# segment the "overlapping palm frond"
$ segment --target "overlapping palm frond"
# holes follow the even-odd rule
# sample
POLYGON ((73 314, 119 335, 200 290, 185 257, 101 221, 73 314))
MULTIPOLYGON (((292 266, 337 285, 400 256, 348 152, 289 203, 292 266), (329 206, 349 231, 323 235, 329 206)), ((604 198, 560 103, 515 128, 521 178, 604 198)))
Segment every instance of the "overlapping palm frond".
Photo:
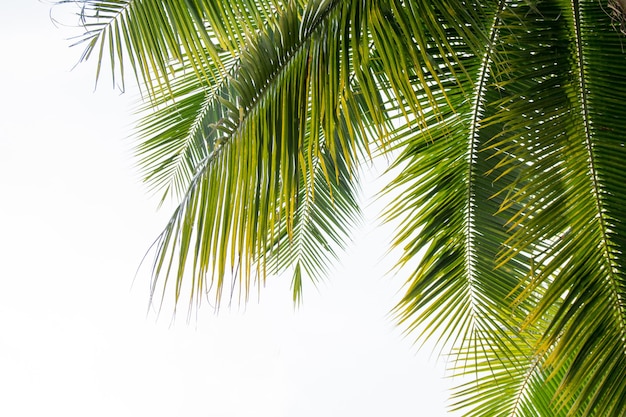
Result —
MULTIPOLYGON (((306 265, 322 266, 311 242, 295 235, 295 231, 307 231, 311 222, 318 222, 316 226, 325 228, 330 220, 335 231, 341 231, 358 210, 349 183, 339 181, 340 165, 353 158, 352 144, 358 124, 346 125, 346 133, 336 129, 335 119, 349 109, 352 101, 345 69, 329 64, 327 60, 336 58, 343 39, 329 30, 327 22, 340 14, 330 6, 306 12, 301 20, 298 8, 285 9, 274 25, 264 28, 250 44, 240 52, 234 71, 211 99, 201 123, 209 132, 206 158, 198 166, 181 205, 161 237, 155 274, 167 276, 173 261, 177 264, 177 289, 182 284, 189 246, 195 241, 192 277, 194 281, 191 296, 202 294, 208 285, 203 278, 209 276, 209 283, 216 283, 216 297, 220 298, 226 274, 241 278, 240 284, 247 297, 253 275, 259 284, 265 275, 267 255, 280 256, 288 251, 292 242, 312 262, 306 265), (302 215, 302 204, 328 210, 332 208, 324 199, 325 187, 339 208, 332 217, 327 212, 322 216, 302 215), (325 58, 322 53, 311 54, 311 48, 320 48, 320 43, 330 53, 325 58), (284 245, 281 238, 286 233, 290 245, 284 245), (341 82, 344 88, 329 88, 341 82), (328 166, 326 156, 331 156, 332 166, 328 166), (316 199, 315 187, 319 189, 320 199, 316 199), (335 152, 336 148, 347 149, 341 153, 335 152), (315 180, 322 173, 324 181, 315 180), (345 106, 338 104, 340 95, 345 106)), ((296 279, 302 275, 299 263, 296 267, 296 279)), ((317 239, 339 238, 332 233, 317 239)))
POLYGON ((620 180, 626 155, 622 103, 626 101, 624 39, 600 5, 592 0, 503 0, 449 3, 441 0, 285 1, 152 0, 102 1, 84 1, 86 57, 97 50, 99 62, 106 56, 118 67, 128 61, 149 92, 153 111, 141 121, 138 151, 146 177, 153 188, 180 199, 180 204, 157 242, 153 286, 173 284, 176 303, 187 290, 191 304, 210 292, 218 304, 225 289, 237 284, 243 298, 270 273, 293 270, 294 301, 301 298, 303 276, 321 277, 358 220, 358 174, 360 163, 375 152, 398 156, 392 165, 401 172, 389 186, 390 204, 384 216, 400 221, 394 245, 405 250, 397 266, 408 273, 406 294, 394 309, 401 323, 421 337, 436 337, 442 348, 453 352, 455 373, 476 377, 455 391, 456 407, 473 416, 590 416, 623 415, 626 408, 626 287, 625 275, 626 189, 620 180))
MULTIPOLYGON (((499 192, 498 182, 515 182, 520 174, 519 168, 513 169, 498 164, 498 150, 488 146, 489 138, 498 134, 501 126, 484 126, 483 121, 497 110, 490 105, 501 96, 494 84, 493 74, 503 59, 499 46, 500 28, 506 3, 502 1, 462 17, 457 14, 452 22, 441 25, 447 27, 445 55, 437 55, 437 33, 425 31, 424 35, 431 47, 431 58, 442 82, 439 92, 431 87, 431 94, 441 100, 417 128, 400 127, 397 132, 399 146, 403 151, 395 162, 403 170, 392 183, 392 193, 397 194, 386 216, 402 221, 394 245, 404 248, 404 254, 399 263, 400 267, 412 269, 407 282, 407 292, 396 308, 399 319, 407 324, 409 331, 420 330, 420 337, 436 336, 443 349, 456 348, 460 353, 456 356, 457 368, 467 373, 478 372, 480 358, 488 354, 489 359, 517 357, 527 346, 518 330, 529 308, 527 300, 513 306, 516 295, 520 293, 519 284, 528 271, 528 258, 520 253, 507 264, 498 268, 496 258, 508 236, 505 224, 521 205, 511 205, 503 209, 504 198, 499 192), (475 32, 485 34, 481 44, 466 42, 464 29, 473 23, 475 32)), ((446 21, 445 6, 430 5, 437 22, 446 21)), ((414 86, 419 97, 421 82, 414 86)))
MULTIPOLYGON (((527 293, 541 289, 542 296, 527 319, 528 324, 539 320, 557 306, 536 349, 550 353, 545 363, 563 374, 555 404, 576 399, 570 415, 622 415, 626 407, 624 395, 614 395, 625 390, 626 366, 624 276, 623 225, 626 201, 617 167, 626 159, 624 140, 618 132, 624 128, 624 119, 615 107, 615 97, 625 97, 623 70, 626 64, 621 47, 622 38, 611 26, 610 19, 595 2, 572 2, 541 5, 532 31, 526 26, 518 30, 516 38, 526 49, 519 48, 513 55, 517 61, 509 66, 516 69, 506 74, 512 86, 519 79, 527 79, 526 91, 518 93, 508 107, 510 111, 524 116, 527 133, 516 137, 513 154, 528 157, 523 174, 528 183, 511 194, 511 200, 524 201, 524 210, 510 220, 524 225, 506 243, 512 248, 506 253, 525 251, 533 256, 535 267, 525 283, 527 293)), ((500 112, 499 118, 511 122, 511 117, 500 112)))
MULTIPOLYGON (((462 373, 478 373, 478 383, 458 392, 459 406, 470 409, 469 415, 619 415, 626 405, 614 395, 623 390, 625 346, 622 230, 626 203, 617 183, 617 160, 626 161, 622 140, 616 133, 625 120, 613 111, 613 96, 623 97, 622 84, 610 93, 607 87, 617 78, 624 59, 618 33, 609 28, 610 21, 597 4, 548 2, 536 3, 507 1, 480 9, 486 13, 473 27, 488 36, 481 53, 474 48, 461 49, 465 42, 451 43, 470 78, 455 77, 469 98, 450 102, 453 111, 432 118, 428 128, 412 134, 402 126, 402 145, 407 147, 396 163, 405 167, 393 184, 403 190, 388 215, 404 219, 395 245, 406 247, 401 265, 414 263, 416 255, 424 256, 408 280, 408 292, 396 311, 411 329, 426 329, 424 334, 437 333, 443 345, 457 346, 462 373), (623 212, 609 214, 605 205, 608 200, 623 212), (602 48, 612 51, 609 59, 602 59, 602 48), (542 403, 542 413, 531 403, 542 403), (613 149, 610 160, 605 149, 613 149)), ((455 87, 446 88, 449 100, 455 87)))

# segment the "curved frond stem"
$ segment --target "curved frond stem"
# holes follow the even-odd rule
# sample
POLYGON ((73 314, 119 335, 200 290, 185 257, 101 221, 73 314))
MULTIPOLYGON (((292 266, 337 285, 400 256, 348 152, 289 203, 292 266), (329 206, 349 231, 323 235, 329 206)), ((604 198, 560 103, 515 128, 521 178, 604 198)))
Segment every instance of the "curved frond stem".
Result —
MULTIPOLYGON (((588 156, 589 177, 592 184, 592 193, 594 197, 598 225, 601 235, 603 257, 606 263, 606 271, 615 310, 615 318, 620 326, 622 339, 626 341, 626 301, 622 292, 615 273, 618 268, 616 261, 613 256, 613 252, 610 248, 611 242, 607 234, 609 225, 605 217, 605 209, 602 197, 602 191, 594 153, 592 118, 589 109, 588 87, 586 78, 584 41, 582 37, 582 19, 579 0, 571 0, 573 17, 578 76, 580 87, 579 91, 584 140, 588 156)), ((624 348, 626 355, 626 346, 624 348)))

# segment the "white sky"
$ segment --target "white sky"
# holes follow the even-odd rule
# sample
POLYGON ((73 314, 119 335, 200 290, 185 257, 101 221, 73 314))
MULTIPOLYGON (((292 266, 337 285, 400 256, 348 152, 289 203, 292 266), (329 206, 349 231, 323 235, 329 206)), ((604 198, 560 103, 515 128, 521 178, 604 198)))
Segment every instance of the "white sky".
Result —
MULTIPOLYGON (((445 365, 431 357, 428 347, 418 352, 386 315, 397 300, 402 280, 385 274, 390 262, 381 260, 390 230, 374 229, 371 223, 358 232, 359 240, 319 288, 306 287, 303 306, 294 311, 287 277, 270 280, 259 301, 254 300, 244 309, 223 310, 216 317, 208 305, 190 325, 182 313, 171 327, 168 312, 146 315, 149 277, 141 273, 131 288, 137 265, 169 215, 166 211, 156 211, 157 201, 148 197, 133 168, 131 155, 132 97, 119 94, 104 83, 93 93, 94 69, 83 66, 70 72, 82 49, 69 49, 67 38, 75 31, 54 27, 49 18, 49 5, 35 0, 0 0, 0 191, 0 416, 72 416, 303 417, 446 416, 447 387, 455 382, 444 378, 445 365)), ((372 204, 368 215, 373 219, 378 208, 372 204)))

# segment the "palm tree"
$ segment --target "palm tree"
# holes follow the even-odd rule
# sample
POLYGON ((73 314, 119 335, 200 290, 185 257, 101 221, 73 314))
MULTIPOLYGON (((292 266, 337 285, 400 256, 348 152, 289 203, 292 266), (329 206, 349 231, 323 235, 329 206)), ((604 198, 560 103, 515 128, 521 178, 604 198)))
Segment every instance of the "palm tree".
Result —
POLYGON ((390 203, 383 217, 399 224, 392 246, 403 249, 396 265, 406 277, 406 292, 394 310, 400 323, 418 339, 432 337, 455 358, 456 372, 472 378, 453 392, 455 407, 472 416, 626 416, 626 188, 621 165, 625 163, 626 39, 622 33, 626 6, 622 0, 479 0, 474 2, 433 0, 228 0, 76 0, 85 31, 78 41, 85 45, 84 60, 94 54, 100 68, 110 62, 113 82, 123 88, 126 74, 134 74, 146 98, 138 130, 140 166, 150 187, 178 204, 154 247, 153 294, 162 300, 171 293, 178 304, 183 297, 195 309, 206 295, 218 301, 236 291, 244 300, 272 274, 291 270, 294 301, 299 302, 305 279, 318 279, 350 238, 351 228, 359 219, 358 180, 367 160, 384 155, 398 174, 386 189, 390 203))

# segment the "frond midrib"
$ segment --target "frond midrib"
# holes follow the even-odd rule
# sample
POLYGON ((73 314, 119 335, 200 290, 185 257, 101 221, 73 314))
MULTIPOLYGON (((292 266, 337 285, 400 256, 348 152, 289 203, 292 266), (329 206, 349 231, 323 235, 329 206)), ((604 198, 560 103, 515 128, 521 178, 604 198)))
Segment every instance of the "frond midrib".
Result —
POLYGON ((615 271, 616 266, 610 248, 610 240, 607 234, 608 224, 605 213, 599 176, 593 148, 592 119, 589 110, 589 100, 584 60, 585 52, 581 25, 582 19, 579 1, 572 0, 573 26, 575 39, 577 74, 579 82, 579 91, 582 117, 583 119, 585 147, 588 155, 588 166, 594 202, 597 215, 596 220, 600 229, 603 258, 607 265, 607 277, 611 293, 611 298, 615 310, 614 314, 619 322, 621 338, 626 338, 626 302, 623 298, 615 271))
POLYGON ((473 316, 479 304, 476 300, 477 296, 473 288, 474 264, 473 265, 475 239, 474 230, 474 211, 475 207, 474 198, 475 178, 477 174, 475 171, 476 167, 477 149, 482 112, 485 106, 485 93, 490 76, 490 69, 493 62, 493 54, 499 33, 498 27, 501 19, 500 15, 505 5, 506 0, 500 0, 489 30, 489 40, 481 59, 481 63, 478 69, 478 78, 475 84, 474 94, 475 100, 472 106, 468 138, 469 149, 467 156, 467 175, 465 228, 466 232, 465 251, 469 299, 473 316))
POLYGON ((523 379, 521 382, 515 398, 511 415, 513 417, 520 415, 522 415, 518 413, 521 409, 525 394, 530 386, 532 381, 532 377, 535 371, 540 368, 541 358, 536 354, 531 357, 530 364, 531 366, 527 369, 523 379))

